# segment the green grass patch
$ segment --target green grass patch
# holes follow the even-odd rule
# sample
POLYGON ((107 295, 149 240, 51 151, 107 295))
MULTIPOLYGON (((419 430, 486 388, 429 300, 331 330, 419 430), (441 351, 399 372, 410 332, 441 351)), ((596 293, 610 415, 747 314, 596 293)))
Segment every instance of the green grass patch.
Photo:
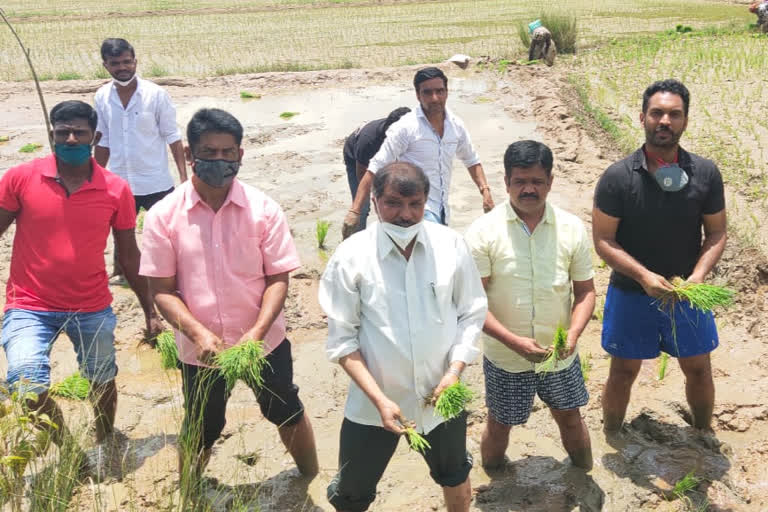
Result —
POLYGON ((225 380, 227 390, 230 391, 239 379, 243 379, 250 385, 262 388, 264 381, 262 373, 264 369, 268 364, 265 358, 263 342, 259 341, 248 340, 225 350, 219 353, 216 357, 215 362, 225 380))
POLYGON ((435 404, 436 411, 445 419, 449 420, 459 416, 464 410, 466 406, 473 398, 473 393, 463 382, 458 381, 442 391, 435 404))
POLYGON ((161 364, 163 369, 172 369, 177 367, 178 361, 178 348, 176 343, 175 336, 172 330, 165 330, 156 337, 156 348, 161 357, 161 364))
POLYGON ((10 140, 9 136, 5 135, 1 136, 0 137, 0 143, 4 143, 9 141, 10 140))
POLYGON ((152 64, 146 74, 149 77, 154 77, 154 78, 166 76, 170 73, 165 69, 165 68, 158 64, 152 64))
POLYGON ((56 80, 60 81, 64 81, 81 79, 84 77, 80 73, 71 71, 67 72, 61 72, 56 75, 56 80))
POLYGON ((75 372, 75 373, 61 381, 52 385, 49 391, 52 396, 75 400, 83 400, 87 399, 90 389, 90 384, 88 380, 81 376, 79 372, 75 372))
POLYGON ((28 143, 24 145, 19 149, 19 152, 24 153, 32 153, 37 151, 43 147, 42 144, 36 143, 28 143))
POLYGON ((299 112, 286 111, 279 114, 280 119, 281 118, 287 120, 299 115, 299 112))
POLYGON ((248 91, 240 91, 240 98, 243 99, 259 99, 261 98, 261 94, 255 93, 248 91))
POLYGON ((558 361, 562 355, 562 352, 566 349, 567 331, 562 326, 558 326, 553 337, 553 343, 550 348, 550 352, 546 358, 539 364, 535 368, 535 373, 550 372, 554 370, 558 361))
MULTIPOLYGON (((576 52, 576 45, 578 37, 578 28, 577 17, 573 15, 555 12, 546 12, 541 14, 537 17, 541 22, 542 26, 549 30, 555 43, 558 54, 572 54, 576 52)), ((517 33, 521 43, 524 48, 530 47, 531 37, 527 21, 520 21, 517 26, 517 33)))
POLYGON ((316 222, 316 239, 318 244, 318 248, 323 249, 325 248, 325 242, 330 226, 330 222, 326 220, 322 220, 318 219, 316 222))
POLYGON ((701 479, 695 475, 695 470, 692 470, 682 478, 676 482, 672 490, 672 494, 680 498, 684 497, 687 493, 693 490, 698 486, 701 481, 701 479))
POLYGON ((589 378, 592 368, 591 354, 592 353, 588 352, 582 356, 584 357, 580 357, 580 368, 583 379, 585 383, 588 382, 589 378))

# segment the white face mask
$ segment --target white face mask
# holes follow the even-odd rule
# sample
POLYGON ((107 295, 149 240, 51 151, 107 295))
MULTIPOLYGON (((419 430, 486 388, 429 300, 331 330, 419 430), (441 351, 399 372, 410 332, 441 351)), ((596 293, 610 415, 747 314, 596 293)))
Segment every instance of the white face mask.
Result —
POLYGON ((421 221, 408 227, 404 227, 385 222, 380 222, 380 224, 385 233, 391 238, 394 243, 404 250, 416 237, 423 221, 421 221))
POLYGON ((135 73, 129 80, 125 81, 120 81, 114 78, 113 77, 113 82, 123 87, 127 86, 131 83, 138 77, 135 73))

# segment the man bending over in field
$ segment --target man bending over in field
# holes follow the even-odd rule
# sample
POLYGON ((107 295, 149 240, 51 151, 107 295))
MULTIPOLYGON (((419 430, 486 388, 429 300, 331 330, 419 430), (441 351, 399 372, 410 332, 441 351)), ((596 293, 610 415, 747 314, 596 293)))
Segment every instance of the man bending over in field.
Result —
POLYGON ((4 233, 15 219, 16 228, 2 329, 2 342, 8 361, 8 381, 11 385, 37 394, 37 400, 29 404, 32 408, 47 414, 59 428, 52 432, 54 441, 61 443, 66 434, 61 411, 49 395, 51 346, 62 330, 69 337, 76 351, 81 374, 91 382, 90 397, 94 403, 96 441, 102 443, 113 430, 117 401, 114 337, 116 318, 110 306, 112 300, 103 255, 110 229, 120 250, 120 260, 127 279, 143 307, 148 337, 152 337, 162 331, 162 324, 153 307, 146 280, 138 277, 140 255, 134 232, 136 214, 130 188, 123 179, 107 171, 91 157, 92 146, 99 141, 96 135, 97 114, 89 105, 80 101, 65 101, 55 106, 50 114, 56 153, 9 169, 0 180, 0 233, 4 233))
POLYGON ((279 436, 303 475, 315 475, 319 470, 312 427, 294 384, 290 342, 285 337, 286 332, 283 308, 288 288, 289 273, 299 267, 298 255, 283 212, 278 204, 259 190, 236 179, 244 152, 241 146, 243 127, 231 114, 219 109, 201 109, 193 116, 187 127, 188 146, 185 151, 193 172, 191 179, 185 182, 148 212, 144 225, 141 275, 149 277, 151 290, 159 310, 175 330, 181 365, 185 406, 179 463, 181 474, 191 462, 193 474, 201 475, 211 455, 212 446, 224 429, 226 407, 229 395, 219 370, 210 368, 214 357, 224 349, 248 340, 263 341, 268 364, 264 371, 263 389, 256 388, 256 383, 248 382, 266 419, 278 427, 279 436))
POLYGON ((596 252, 613 269, 606 297, 602 333, 602 347, 612 356, 609 374, 603 395, 603 428, 607 434, 617 434, 622 427, 632 387, 644 360, 658 357, 661 351, 677 358, 685 377, 686 396, 691 410, 693 427, 710 431, 715 393, 709 354, 718 346, 718 336, 713 315, 694 310, 686 300, 675 305, 673 325, 669 308, 660 306, 658 299, 673 288, 670 278, 678 276, 695 283, 701 283, 720 258, 726 245, 726 215, 723 182, 719 170, 713 162, 686 151, 679 146, 679 139, 687 127, 690 97, 688 89, 677 80, 664 80, 651 84, 644 93, 640 121, 645 131, 645 144, 630 156, 610 166, 599 179, 594 196, 593 235, 596 252))

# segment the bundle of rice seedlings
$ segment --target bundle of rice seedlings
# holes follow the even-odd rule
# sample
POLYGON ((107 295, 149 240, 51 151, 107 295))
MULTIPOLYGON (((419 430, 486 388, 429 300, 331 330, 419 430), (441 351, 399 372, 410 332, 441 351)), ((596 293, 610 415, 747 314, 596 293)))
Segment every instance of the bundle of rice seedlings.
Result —
POLYGON ((330 226, 330 222, 326 220, 322 220, 318 219, 316 222, 316 237, 318 244, 318 248, 323 249, 325 246, 325 240, 330 226))
POLYGON ((461 381, 458 381, 444 390, 437 399, 435 405, 436 411, 447 420, 457 417, 463 412, 466 406, 473 397, 472 391, 461 381))
POLYGON ((263 345, 263 341, 257 341, 249 340, 222 351, 216 357, 215 362, 226 382, 226 388, 229 393, 239 379, 243 379, 250 384, 258 387, 262 387, 264 381, 262 373, 264 368, 268 364, 265 358, 263 345))
POLYGON ((707 312, 711 311, 716 307, 727 307, 733 304, 734 291, 724 287, 703 283, 690 283, 678 277, 674 277, 671 282, 674 289, 664 295, 659 299, 662 305, 666 306, 673 307, 675 303, 682 301, 688 301, 692 307, 703 312, 707 312))
POLYGON ((549 372, 554 370, 561 354, 566 349, 567 331, 562 326, 558 326, 555 332, 552 347, 551 345, 549 355, 539 364, 535 366, 535 373, 549 372))
POLYGON ((90 384, 88 380, 81 376, 79 372, 76 372, 62 381, 52 385, 49 391, 50 395, 75 400, 85 400, 88 396, 90 389, 90 384))
POLYGON ((658 380, 663 380, 665 376, 668 363, 669 355, 666 353, 662 353, 661 356, 659 365, 658 380))
POLYGON ((405 434, 410 447, 412 449, 422 454, 424 454, 427 449, 431 449, 431 446, 427 440, 417 432, 413 426, 405 426, 405 434))
POLYGON ((156 337, 156 348, 161 356, 161 362, 163 369, 171 369, 177 367, 178 355, 178 349, 176 343, 174 334, 172 330, 165 330, 156 337))

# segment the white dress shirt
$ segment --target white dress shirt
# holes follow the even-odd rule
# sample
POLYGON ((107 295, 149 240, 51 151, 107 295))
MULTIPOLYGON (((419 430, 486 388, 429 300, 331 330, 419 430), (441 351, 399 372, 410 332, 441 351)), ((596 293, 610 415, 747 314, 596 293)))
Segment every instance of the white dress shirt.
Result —
POLYGON ((137 77, 137 88, 126 107, 124 108, 112 81, 99 88, 94 97, 94 102, 98 117, 97 131, 102 133, 98 146, 109 148, 110 152, 108 168, 128 182, 134 196, 146 195, 167 190, 174 185, 168 166, 168 158, 166 146, 181 139, 176 122, 176 111, 166 91, 152 82, 137 77))
MULTIPOLYGON (((410 259, 405 259, 378 223, 342 242, 329 262, 320 283, 319 302, 327 315, 329 331, 326 350, 330 361, 338 362, 340 358, 359 350, 371 374, 385 395, 399 406, 404 417, 415 422, 418 431, 427 433, 446 420, 424 403, 438 384, 452 361, 472 362, 479 354, 477 341, 486 317, 487 301, 478 272, 466 244, 459 234, 444 226, 429 222, 422 222, 410 259)), ((378 410, 353 380, 350 387, 344 416, 354 422, 367 425, 383 426, 378 410)))
POLYGON ((440 217, 441 209, 445 211, 446 224, 450 216, 448 204, 453 160, 455 155, 468 167, 478 164, 480 160, 473 146, 469 135, 462 121, 447 108, 444 124, 444 132, 442 138, 433 130, 420 105, 415 110, 408 113, 388 128, 384 142, 379 150, 370 162, 367 169, 374 173, 392 162, 401 161, 411 163, 421 168, 429 178, 430 188, 426 209, 440 217))

